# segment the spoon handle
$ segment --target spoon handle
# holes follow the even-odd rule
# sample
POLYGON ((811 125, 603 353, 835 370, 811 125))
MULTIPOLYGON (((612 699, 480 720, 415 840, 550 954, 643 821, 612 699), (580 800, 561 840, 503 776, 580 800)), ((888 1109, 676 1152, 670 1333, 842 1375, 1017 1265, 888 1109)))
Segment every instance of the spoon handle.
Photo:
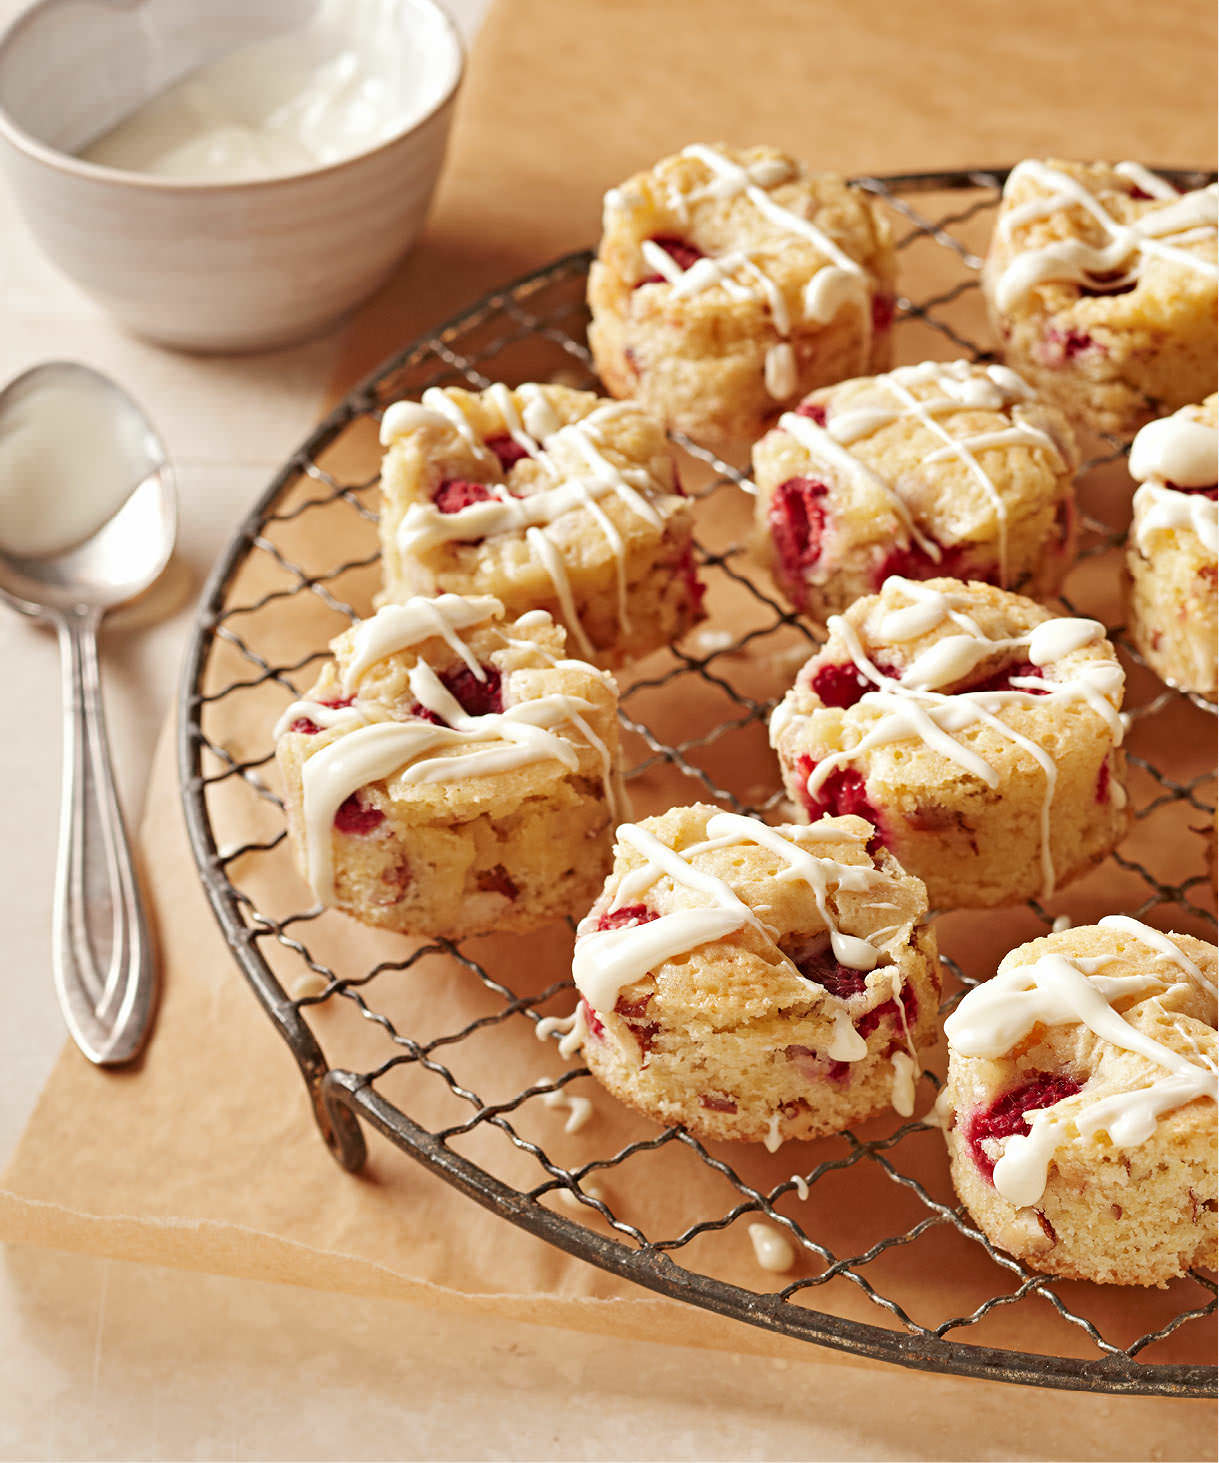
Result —
POLYGON ((57 623, 62 659, 64 714, 63 788, 53 920, 52 957, 56 991, 70 1033, 88 1060, 100 1065, 118 1065, 136 1057, 147 1035, 155 1003, 157 978, 151 939, 115 788, 101 698, 97 646, 98 614, 82 610, 65 614, 57 623))

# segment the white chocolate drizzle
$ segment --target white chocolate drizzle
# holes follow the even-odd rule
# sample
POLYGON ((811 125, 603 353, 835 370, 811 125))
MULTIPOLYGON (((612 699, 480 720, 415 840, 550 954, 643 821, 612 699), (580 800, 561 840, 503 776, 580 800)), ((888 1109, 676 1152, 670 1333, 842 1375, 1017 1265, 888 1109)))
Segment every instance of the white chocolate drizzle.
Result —
POLYGON ((998 1194, 1019 1207, 1035 1204, 1045 1190, 1050 1164, 1059 1148, 1077 1137, 1086 1140, 1103 1131, 1116 1147, 1135 1147, 1151 1138, 1161 1117, 1197 1099, 1219 1100, 1219 1076, 1214 1059, 1192 1042, 1198 1062, 1140 1031, 1112 1006, 1115 1000, 1164 992, 1184 976, 1214 999, 1215 987, 1180 947, 1160 932, 1125 916, 1110 916, 1100 925, 1134 937, 1150 952, 1153 969, 1124 977, 1101 974, 1116 956, 1069 957, 1054 951, 1024 965, 1007 956, 992 979, 972 989, 944 1024, 950 1049, 963 1056, 996 1060, 1005 1057, 1038 1026, 1083 1025, 1104 1042, 1142 1057, 1157 1073, 1145 1086, 1089 1101, 1085 1090, 1046 1107, 1025 1113, 1030 1132, 1006 1137, 992 1179, 998 1194))
MULTIPOLYGON (((844 306, 859 309, 864 345, 862 360, 867 361, 871 350, 871 286, 866 272, 832 237, 807 218, 779 204, 767 190, 792 179, 794 167, 782 159, 764 158, 743 167, 712 147, 692 143, 681 155, 699 160, 711 174, 711 181, 700 189, 680 197, 680 207, 673 210, 685 222, 690 204, 706 199, 725 199, 743 196, 773 224, 812 243, 826 259, 804 286, 802 300, 804 319, 827 325, 844 306)), ((733 299, 765 298, 778 340, 768 347, 764 360, 764 382, 770 397, 784 401, 795 395, 799 385, 796 355, 789 339, 792 327, 790 310, 782 289, 758 261, 767 251, 730 250, 718 256, 699 258, 685 271, 659 244, 647 239, 640 246, 645 263, 669 285, 676 297, 686 297, 719 285, 733 299)), ((607 206, 620 195, 613 189, 606 197, 607 206)))
POLYGON ((891 1055, 891 1062, 893 1068, 891 1090, 892 1105, 899 1115, 906 1117, 912 1116, 914 1111, 918 1076, 917 1064, 908 1051, 898 1050, 891 1055))
POLYGON ((1018 408, 1032 399, 1032 392, 1019 376, 1006 367, 991 364, 981 373, 967 361, 926 362, 870 378, 868 395, 832 412, 823 428, 808 418, 788 413, 779 422, 812 456, 883 490, 916 543, 937 564, 942 556, 941 547, 919 530, 903 497, 892 483, 846 450, 850 445, 901 419, 915 419, 943 444, 923 456, 924 465, 951 458, 960 461, 991 502, 995 514, 1000 580, 1007 584, 1007 508, 1002 494, 975 454, 997 446, 1022 446, 1047 452, 1058 465, 1065 466, 1059 446, 1047 432, 1014 414, 1018 408), (1007 413, 1010 425, 1001 429, 954 436, 939 419, 971 409, 1007 413), (930 385, 937 394, 921 400, 912 388, 930 385))
MULTIPOLYGON (((771 944, 774 936, 725 882, 690 863, 702 851, 751 843, 777 854, 783 864, 778 879, 799 879, 810 888, 827 929, 834 957, 845 967, 866 972, 877 968, 882 953, 875 944, 840 930, 827 899, 830 888, 864 892, 887 878, 869 863, 856 865, 813 854, 777 829, 739 814, 716 813, 707 821, 705 840, 677 853, 640 826, 625 823, 618 830, 618 840, 642 855, 644 863, 620 878, 611 910, 635 903, 663 875, 707 898, 708 905, 674 911, 636 925, 598 931, 592 915, 579 927, 573 961, 573 981, 591 1009, 602 1014, 612 1012, 623 989, 638 982, 665 963, 749 926, 771 944)), ((827 993, 826 1002, 834 1024, 827 1054, 832 1060, 850 1062, 862 1060, 869 1051, 841 1002, 827 993)), ((843 836, 837 830, 815 828, 802 830, 832 840, 843 836)), ((912 1058, 917 1054, 899 1001, 906 1043, 912 1058)), ((898 971, 892 966, 891 987, 895 1000, 900 994, 898 971)))
POLYGON ((768 1118, 766 1134, 763 1139, 763 1143, 768 1153, 775 1153, 781 1148, 783 1141, 781 1133, 782 1113, 774 1112, 768 1118))
POLYGON ((785 1273, 791 1270, 796 1262, 796 1252, 788 1236, 772 1225, 761 1222, 753 1222, 748 1225, 748 1233, 757 1262, 764 1270, 774 1273, 785 1273))
MULTIPOLYGON (((587 1217, 589 1213, 588 1206, 584 1205, 573 1190, 563 1187, 555 1190, 556 1199, 566 1207, 587 1217)), ((589 1198, 593 1200, 604 1202, 605 1196, 604 1190, 598 1185, 591 1182, 585 1181, 580 1184, 580 1191, 589 1198)))
POLYGON ((411 401, 400 401, 389 404, 382 416, 379 435, 381 446, 388 446, 399 437, 411 431, 427 428, 445 430, 450 424, 448 416, 440 412, 411 401))
MULTIPOLYGON (((625 542, 599 500, 612 493, 649 526, 662 531, 665 522, 650 497, 672 491, 639 466, 618 467, 605 453, 600 429, 635 409, 619 402, 604 402, 583 419, 563 425, 538 386, 523 384, 514 396, 509 387, 497 382, 482 394, 502 417, 509 436, 541 468, 542 485, 519 496, 502 483, 485 483, 491 497, 449 514, 428 502, 411 503, 397 528, 397 546, 404 555, 415 555, 445 543, 473 542, 510 533, 521 533, 551 581, 562 619, 583 655, 596 654, 579 618, 564 556, 547 531, 562 516, 585 508, 603 534, 615 561, 619 625, 623 635, 630 632, 625 542), (559 458, 568 453, 581 465, 575 472, 559 467, 559 458)), ((438 387, 423 394, 423 406, 403 401, 387 409, 382 425, 382 442, 390 443, 405 432, 429 423, 452 426, 478 458, 500 465, 459 402, 438 387)))
POLYGON ((553 1035, 559 1035, 558 1049, 560 1056, 566 1060, 574 1056, 583 1046, 590 1034, 584 1005, 581 1001, 567 1017, 547 1017, 539 1019, 535 1028, 535 1038, 540 1041, 549 1039, 553 1035))
POLYGON ((1219 502, 1200 492, 1180 492, 1175 489, 1210 487, 1219 479, 1219 430, 1185 414, 1184 410, 1144 426, 1134 439, 1129 458, 1130 475, 1141 484, 1134 494, 1131 533, 1138 550, 1147 555, 1157 533, 1182 531, 1194 534, 1212 557, 1219 557, 1219 502))
MULTIPOLYGON (((1045 789, 1041 810, 1042 896, 1048 898, 1056 886, 1050 834, 1052 804, 1057 783, 1057 761, 1043 746, 1004 722, 997 713, 1007 708, 1082 701, 1106 723, 1114 747, 1122 743, 1125 726, 1111 697, 1116 691, 1120 705, 1121 670, 1110 662, 1085 662, 1068 679, 1054 680, 1038 676, 1012 677, 1012 690, 941 692, 939 688, 965 677, 982 660, 1003 650, 1022 650, 1037 668, 1048 667, 1104 637, 1104 627, 1095 621, 1060 617, 1040 623, 1027 635, 996 640, 988 639, 968 614, 969 599, 894 575, 886 582, 907 596, 912 604, 882 616, 877 638, 890 643, 916 638, 949 621, 960 626, 965 634, 946 637, 916 657, 898 679, 884 675, 870 658, 853 626, 841 616, 829 617, 828 630, 842 641, 856 667, 876 689, 865 692, 856 705, 876 715, 855 745, 829 754, 819 761, 807 780, 808 793, 815 798, 830 773, 878 746, 917 739, 993 789, 999 785, 999 773, 987 759, 958 736, 975 725, 985 725, 1032 758, 1044 773, 1045 789)), ((774 746, 794 712, 786 700, 771 718, 771 741, 774 746)))
POLYGON ((1133 184, 1166 203, 1164 207, 1149 210, 1128 224, 1122 223, 1109 214, 1095 194, 1081 182, 1039 160, 1026 160, 1013 169, 1004 188, 1005 196, 1018 184, 1029 180, 1042 191, 1005 211, 998 221, 995 235, 1010 244, 1015 229, 1071 207, 1080 207, 1099 228, 1106 242, 1097 246, 1078 239, 1065 239, 1017 251, 999 276, 995 289, 996 304, 1003 313, 1012 310, 1033 288, 1048 282, 1086 284, 1094 277, 1120 275, 1115 284, 1137 283, 1145 257, 1155 257, 1219 278, 1219 266, 1184 247, 1215 237, 1219 220, 1219 189, 1214 185, 1179 196, 1164 187, 1148 188, 1153 175, 1127 162, 1116 170, 1133 184))
POLYGON ((1113 170, 1152 198, 1171 200, 1179 196, 1174 186, 1152 172, 1143 165, 1129 160, 1118 162, 1113 170))
POLYGON ((447 594, 432 601, 418 596, 400 605, 387 605, 356 628, 341 684, 357 698, 351 707, 334 709, 306 699, 292 704, 281 718, 275 733, 280 736, 300 716, 322 729, 345 732, 309 754, 302 764, 302 806, 307 876, 316 895, 324 904, 334 898, 332 833, 335 816, 346 799, 368 784, 392 778, 402 785, 441 782, 497 774, 550 759, 573 771, 579 767, 579 750, 561 728, 576 727, 600 760, 604 794, 612 816, 618 816, 617 783, 608 746, 589 729, 585 715, 595 709, 586 698, 555 692, 505 707, 502 712, 470 716, 447 690, 430 665, 420 658, 409 671, 409 686, 416 700, 448 725, 438 725, 418 717, 407 721, 384 719, 384 711, 373 703, 361 703, 358 686, 371 667, 390 655, 417 647, 430 639, 442 639, 480 681, 486 673, 457 631, 493 622, 504 613, 499 601, 488 597, 469 600, 447 594))
POLYGON ((807 1201, 810 1191, 807 1179, 802 1175, 793 1173, 789 1178, 789 1182, 793 1183, 795 1193, 798 1200, 802 1202, 807 1201))
POLYGON ((593 1104, 589 1098, 571 1094, 565 1088, 546 1092, 541 1100, 547 1108, 565 1108, 569 1111, 564 1126, 564 1132, 568 1134, 575 1133, 585 1126, 593 1114, 593 1104))

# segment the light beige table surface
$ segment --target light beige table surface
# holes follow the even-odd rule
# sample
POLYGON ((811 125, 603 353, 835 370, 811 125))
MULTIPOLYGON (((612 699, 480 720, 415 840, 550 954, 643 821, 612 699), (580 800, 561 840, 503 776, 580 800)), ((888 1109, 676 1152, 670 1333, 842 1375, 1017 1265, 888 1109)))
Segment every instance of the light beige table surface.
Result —
MULTIPOLYGON (((50 1458, 664 1457, 669 1458, 1195 1458, 1213 1452, 1209 1411, 1197 1406, 1047 1394, 903 1373, 835 1367, 812 1353, 798 1365, 436 1315, 407 1306, 50 1252, 11 1250, 0 1268, 0 1456, 50 1458)), ((239 514, 315 419, 338 370, 354 368, 351 343, 335 338, 271 357, 219 361, 177 357, 123 338, 43 262, 0 192, 0 378, 50 356, 74 356, 115 374, 142 400, 165 434, 178 467, 182 504, 180 575, 183 608, 151 630, 110 633, 106 647, 107 696, 126 807, 134 821, 157 730, 173 692, 192 597, 239 514)), ((58 791, 58 667, 53 641, 13 617, 0 617, 0 652, 8 694, 3 730, 4 880, 0 881, 10 1018, 0 1025, 0 1160, 18 1135, 63 1037, 47 974, 51 885, 58 791)), ((412 298, 425 298, 427 258, 394 296, 386 345, 412 333, 412 298)), ((449 0, 468 32, 474 29, 487 0, 449 0)), ((702 126, 706 113, 682 101, 673 125, 702 126)), ((944 161, 964 161, 960 137, 944 143, 944 161)), ((1147 120, 1158 140, 1169 133, 1161 110, 1147 120)), ((374 358, 380 345, 364 333, 357 352, 374 358)), ((966 41, 940 32, 938 55, 966 41)), ((18 0, 0 0, 0 22, 20 8, 18 0)), ((1082 101, 1058 98, 1063 116, 1075 114, 1082 101)), ((934 131, 938 98, 931 96, 925 125, 934 131)), ((623 0, 624 14, 638 18, 644 6, 623 0)), ((1030 130, 1042 144, 1051 134, 1040 121, 1030 130)), ((609 78, 598 105, 612 106, 609 78)))

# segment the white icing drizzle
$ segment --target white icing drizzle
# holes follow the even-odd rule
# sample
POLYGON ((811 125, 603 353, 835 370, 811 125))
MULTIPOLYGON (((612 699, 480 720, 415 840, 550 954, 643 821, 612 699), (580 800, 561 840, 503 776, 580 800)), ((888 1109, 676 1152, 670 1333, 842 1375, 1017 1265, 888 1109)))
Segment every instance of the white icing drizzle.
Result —
POLYGON ((583 1003, 579 1003, 567 1017, 546 1017, 539 1020, 535 1028, 535 1038, 540 1041, 549 1039, 552 1035, 559 1034, 558 1052, 563 1059, 570 1059, 582 1048, 590 1033, 583 1003))
POLYGON ((301 715, 323 728, 339 727, 346 732, 308 755, 302 766, 302 806, 308 879, 320 901, 328 902, 334 898, 332 832, 335 814, 348 797, 370 783, 393 778, 406 785, 491 775, 552 759, 573 771, 580 765, 578 748, 557 729, 569 725, 581 730, 600 760, 604 790, 612 816, 617 814, 612 763, 606 743, 591 733, 583 715, 595 709, 587 699, 555 692, 506 707, 503 712, 470 717, 449 693, 428 663, 420 659, 408 673, 414 698, 449 724, 440 726, 424 720, 370 720, 358 697, 359 681, 378 660, 433 638, 443 639, 480 680, 486 673, 456 631, 496 619, 503 613, 499 601, 446 595, 435 601, 416 597, 400 605, 388 605, 355 629, 351 657, 342 679, 345 690, 357 692, 356 703, 342 712, 307 700, 294 703, 280 720, 277 735, 301 715))
MULTIPOLYGON (((1104 636, 1104 627, 1092 620, 1061 618, 1041 623, 1027 636, 990 640, 966 613, 969 600, 895 575, 887 582, 912 599, 911 606, 883 615, 879 635, 891 644, 924 635, 949 619, 967 633, 946 638, 918 656, 898 680, 883 675, 871 660, 853 626, 840 616, 829 617, 828 631, 841 639, 857 668, 878 689, 864 693, 857 705, 878 714, 854 746, 826 755, 808 777, 808 792, 815 797, 829 774, 875 747, 917 739, 992 788, 998 787, 999 773, 983 756, 954 735, 980 723, 986 725, 1034 759, 1045 774, 1045 791, 1041 811, 1042 896, 1049 897, 1056 885, 1050 838, 1051 811, 1057 780, 1057 762, 1044 747, 1002 721, 996 713, 1007 707, 1082 700, 1107 724, 1114 745, 1120 745, 1125 732, 1119 713, 1105 693, 1120 688, 1120 670, 1109 663, 1085 663, 1066 681, 1014 676, 1011 690, 941 693, 937 688, 964 677, 982 659, 1000 650, 1024 648, 1034 666, 1049 666, 1104 636)), ((771 717, 772 746, 791 717, 771 717)))
POLYGON ((1178 197, 1174 191, 1147 187, 1151 175, 1129 163, 1118 166, 1118 173, 1166 204, 1124 225, 1114 218, 1084 184, 1041 161, 1028 159, 1013 169, 1004 188, 1005 196, 1026 179, 1043 191, 1004 212, 996 227, 996 236, 1010 243, 1014 230, 1061 210, 1078 206, 1099 226, 1106 242, 1095 246, 1076 239, 1058 240, 1039 247, 1018 250, 999 276, 995 289, 996 304, 1007 313, 1036 286, 1049 282, 1087 283, 1090 277, 1121 272, 1120 284, 1138 281, 1145 256, 1155 256, 1219 278, 1219 267, 1182 246, 1215 236, 1219 215, 1219 189, 1214 185, 1178 197))
POLYGON ((906 1117, 912 1116, 914 1111, 918 1074, 917 1063, 908 1051, 897 1051, 892 1054, 891 1061, 893 1069, 891 1092, 892 1105, 899 1115, 906 1117))
POLYGON ((1144 484, 1136 491, 1133 501, 1134 516, 1131 528, 1138 548, 1143 552, 1149 551, 1156 533, 1185 531, 1194 534, 1213 557, 1219 557, 1219 503, 1201 494, 1181 493, 1159 484, 1144 484))
POLYGON ((832 238, 808 219, 777 203, 765 190, 787 180, 792 175, 785 164, 781 173, 776 167, 760 174, 753 170, 743 168, 713 148, 702 144, 692 144, 683 149, 683 155, 698 158, 713 174, 716 179, 707 191, 714 196, 725 198, 744 194, 763 215, 783 229, 799 234, 812 243, 842 271, 858 276, 866 283, 866 278, 860 264, 844 252, 832 238))
POLYGON ((1171 200, 1178 197, 1176 189, 1169 183, 1139 163, 1132 161, 1123 161, 1116 164, 1114 170, 1152 198, 1171 200))
POLYGON ((850 1015, 844 1005, 833 1011, 833 1029, 830 1042, 825 1053, 831 1060, 851 1063, 863 1059, 867 1054, 867 1043, 855 1027, 850 1015))
POLYGON ((769 346, 764 360, 764 379, 767 390, 771 397, 777 400, 784 400, 793 396, 798 388, 798 372, 794 350, 789 342, 783 341, 769 346))
POLYGON ((748 1225, 748 1233, 757 1262, 764 1270, 774 1273, 784 1273, 790 1271, 796 1263, 796 1251, 787 1235, 772 1225, 760 1222, 753 1222, 748 1225))
POLYGON ((1129 469, 1132 477, 1141 482, 1153 481, 1173 483, 1181 487, 1204 487, 1214 485, 1219 475, 1219 432, 1215 427, 1186 415, 1184 410, 1148 424, 1135 435, 1129 455, 1129 469))
POLYGON ((447 415, 411 401, 400 401, 391 404, 386 408, 382 416, 379 435, 381 446, 388 446, 399 437, 411 431, 429 427, 444 429, 450 425, 447 415))
MULTIPOLYGON (((810 852, 776 829, 739 814, 717 813, 707 821, 707 839, 678 853, 635 824, 623 824, 617 838, 643 855, 644 863, 621 878, 611 908, 633 905, 663 874, 709 899, 708 906, 675 911, 634 926, 599 931, 591 920, 579 927, 573 961, 573 977, 578 990, 595 1012, 612 1012, 623 988, 637 983, 665 963, 750 925, 770 943, 771 934, 725 882, 689 863, 702 851, 752 843, 778 855, 785 866, 777 877, 799 879, 809 886, 826 927, 835 958, 847 968, 871 972, 882 957, 875 944, 840 931, 827 901, 829 888, 864 892, 885 878, 870 865, 845 864, 810 852)), ((868 1048, 840 1003, 832 1010, 833 1030, 826 1054, 833 1060, 851 1062, 865 1058, 868 1048)), ((803 830, 831 840, 840 836, 834 829, 803 830)), ((894 998, 901 992, 895 967, 891 977, 894 998)), ((913 1055, 914 1050, 908 1030, 905 1037, 913 1055)))
POLYGON ((295 1000, 301 1000, 319 997, 328 989, 330 983, 328 978, 313 970, 306 970, 297 975, 291 984, 291 994, 295 1000))
POLYGON ((1131 533, 1138 550, 1147 555, 1157 533, 1182 531, 1194 534, 1212 557, 1219 557, 1219 502, 1201 493, 1175 491, 1179 488, 1210 487, 1219 477, 1219 430, 1185 414, 1185 410, 1146 425, 1135 437, 1129 456, 1129 472, 1141 485, 1134 494, 1131 533))
POLYGON ((939 420, 968 409, 1009 413, 1033 396, 1020 377, 1006 367, 991 365, 981 372, 964 360, 906 366, 870 379, 868 396, 833 412, 822 429, 806 417, 783 417, 780 422, 810 452, 883 488, 920 546, 937 563, 942 555, 939 546, 916 532, 910 512, 894 486, 843 449, 898 420, 913 418, 944 444, 923 456, 924 465, 951 458, 960 460, 991 501, 996 518, 1000 581, 1007 580, 1007 507, 993 479, 985 471, 975 454, 995 446, 1023 446, 1048 452, 1061 466, 1063 462, 1058 445, 1046 432, 1028 422, 1012 417, 1006 428, 954 437, 939 420), (912 388, 929 385, 939 394, 921 401, 912 388))
POLYGON ((642 925, 587 933, 578 938, 573 957, 573 976, 576 986, 595 1012, 612 1012, 622 988, 635 983, 666 961, 686 955, 703 944, 713 942, 743 927, 745 920, 732 909, 699 908, 672 912, 642 925))
POLYGON ((291 703, 284 711, 273 729, 273 737, 277 739, 291 728, 292 724, 299 719, 309 720, 322 731, 343 730, 365 724, 367 719, 364 713, 358 706, 334 707, 308 699, 300 699, 291 703))
MULTIPOLYGON (((858 307, 865 338, 864 361, 871 352, 871 287, 865 271, 830 236, 805 217, 777 203, 767 190, 792 178, 793 166, 780 159, 761 159, 744 168, 710 146, 694 144, 685 148, 682 155, 700 160, 713 176, 704 187, 681 197, 680 219, 687 218, 689 205, 702 199, 747 198, 770 222, 811 242, 828 259, 805 284, 802 303, 804 318, 825 325, 845 306, 858 307)), ((768 393, 776 400, 788 400, 799 389, 796 355, 790 343, 791 321, 789 308, 781 287, 756 261, 764 251, 733 250, 716 257, 702 257, 684 271, 666 251, 649 239, 640 245, 644 261, 672 287, 675 296, 686 297, 718 285, 736 300, 760 295, 766 300, 778 340, 768 348, 764 360, 764 380, 768 393), (743 274, 755 284, 756 292, 735 276, 743 274)))
POLYGON ((948 1088, 945 1084, 940 1089, 930 1110, 922 1116, 920 1120, 926 1127, 937 1128, 946 1132, 950 1128, 953 1116, 953 1106, 948 1088))
POLYGON ((434 598, 415 596, 403 603, 383 606, 374 616, 359 623, 354 632, 352 648, 341 677, 344 692, 353 693, 371 667, 389 656, 414 647, 431 638, 440 638, 461 659, 479 681, 485 680, 485 671, 457 632, 501 618, 504 606, 491 596, 466 598, 451 593, 434 598))
POLYGON ((791 412, 782 414, 778 423, 779 428, 787 432, 815 459, 836 467, 880 491, 887 499, 913 539, 933 561, 938 563, 943 554, 940 546, 920 530, 906 502, 889 481, 840 445, 828 432, 808 417, 791 412))
POLYGON ((424 391, 421 398, 423 407, 444 418, 456 431, 475 456, 489 462, 499 462, 493 451, 486 446, 481 434, 470 420, 460 403, 443 388, 431 387, 424 391))
POLYGON ((1100 927, 1125 933, 1141 941, 1161 957, 1177 967, 1204 994, 1214 999, 1216 995, 1216 989, 1196 963, 1173 941, 1160 931, 1128 916, 1111 915, 1103 917, 1098 923, 1100 927))
POLYGON ((563 557, 558 548, 542 529, 530 526, 526 531, 526 540, 551 579, 564 623, 571 632, 582 654, 590 658, 594 657, 596 652, 583 627, 577 611, 563 557))
POLYGON ((797 1174, 792 1174, 788 1180, 794 1185, 794 1191, 798 1200, 802 1202, 807 1201, 810 1192, 808 1183, 804 1176, 797 1174))
POLYGON ((569 1111, 564 1126, 564 1132, 569 1134, 574 1133, 584 1127, 593 1114, 593 1105, 590 1099, 569 1093, 565 1088, 546 1092, 541 1100, 547 1108, 565 1108, 569 1111))
POLYGON ((769 1153, 776 1153, 784 1143, 781 1135, 782 1113, 775 1112, 768 1117, 767 1130, 762 1142, 769 1153))
MULTIPOLYGON (((565 625, 584 656, 596 653, 579 619, 564 557, 546 530, 563 515, 586 508, 605 537, 615 561, 619 625, 623 635, 630 632, 625 542, 598 500, 612 493, 656 530, 663 530, 664 520, 647 495, 669 491, 642 468, 619 468, 604 452, 599 429, 632 409, 625 403, 604 402, 583 419, 564 426, 538 386, 527 383, 516 392, 523 405, 519 413, 511 390, 500 382, 488 388, 483 396, 498 410, 512 439, 537 463, 552 484, 518 496, 499 483, 485 484, 493 496, 452 513, 442 513, 432 502, 410 503, 397 529, 399 551, 412 556, 447 542, 470 542, 514 532, 521 533, 551 580, 565 625), (581 471, 569 472, 559 469, 558 455, 569 452, 581 463, 581 471)), ((481 457, 495 460, 460 404, 439 388, 430 388, 422 400, 433 408, 431 416, 457 427, 465 442, 481 457)), ((402 418, 409 427, 418 423, 408 414, 402 418)))
POLYGON ((1030 1132, 1006 1137, 992 1177, 997 1192, 1017 1206, 1034 1205, 1045 1190, 1050 1162, 1060 1146, 1078 1136, 1086 1140, 1103 1131, 1119 1147, 1137 1146, 1151 1137, 1161 1116, 1199 1098, 1219 1099, 1219 1077, 1211 1058, 1196 1062, 1135 1028, 1111 1003, 1124 997, 1164 991, 1183 974, 1213 998, 1216 990, 1196 964, 1166 935, 1126 916, 1110 916, 1100 925, 1135 937, 1151 952, 1153 963, 1168 963, 1172 972, 1166 977, 1161 970, 1125 976, 1108 976, 1098 973, 1116 957, 1068 957, 1055 951, 1023 965, 1008 956, 992 979, 972 989, 944 1024, 950 1048, 964 1056, 997 1060, 1007 1055, 1038 1026, 1084 1025, 1103 1041, 1142 1057, 1160 1072, 1145 1086, 1088 1102, 1086 1091, 1026 1114, 1030 1132))

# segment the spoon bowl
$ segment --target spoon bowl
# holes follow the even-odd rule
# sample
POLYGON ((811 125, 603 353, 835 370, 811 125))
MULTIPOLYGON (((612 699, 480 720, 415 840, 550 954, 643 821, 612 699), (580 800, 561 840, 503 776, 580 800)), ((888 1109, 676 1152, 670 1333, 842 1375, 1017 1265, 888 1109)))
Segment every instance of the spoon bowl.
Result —
POLYGON ((109 443, 119 460, 107 478, 123 486, 106 492, 91 532, 51 552, 27 553, 9 543, 4 518, 0 513, 0 588, 26 611, 48 619, 83 607, 102 613, 141 594, 159 577, 170 559, 176 535, 176 499, 172 469, 164 445, 138 404, 111 379, 79 362, 48 362, 24 372, 0 391, 0 472, 6 469, 6 436, 22 430, 23 422, 44 393, 67 394, 76 401, 88 400, 113 423, 109 443))
POLYGON ((135 1058, 146 1039, 155 1006, 157 974, 150 934, 116 793, 101 698, 96 636, 103 614, 150 588, 172 555, 176 529, 176 503, 172 469, 163 444, 143 412, 114 381, 80 364, 54 361, 25 372, 0 393, 0 600, 57 628, 62 653, 64 716, 63 790, 52 933, 52 966, 56 989, 69 1031, 85 1055, 98 1065, 117 1065, 135 1058), (31 496, 42 517, 22 518, 31 496), (49 497, 53 512, 41 511, 49 497))

